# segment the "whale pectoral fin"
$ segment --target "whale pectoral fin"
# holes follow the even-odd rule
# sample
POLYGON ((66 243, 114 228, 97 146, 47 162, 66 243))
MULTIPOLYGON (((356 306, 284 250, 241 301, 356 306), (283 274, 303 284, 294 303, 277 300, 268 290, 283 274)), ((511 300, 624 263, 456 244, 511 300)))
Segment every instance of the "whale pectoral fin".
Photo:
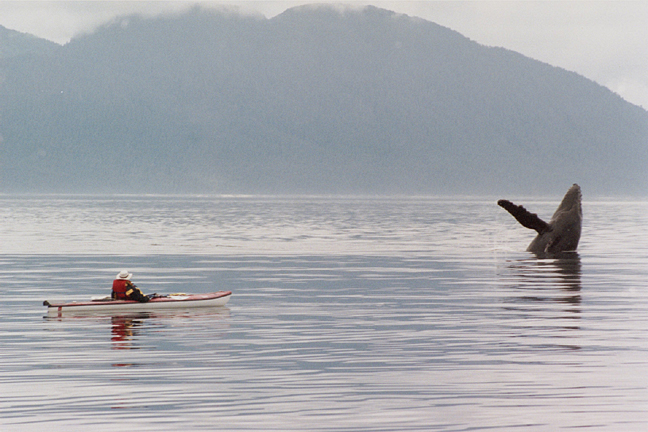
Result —
POLYGON ((522 206, 516 205, 507 200, 499 200, 497 204, 506 210, 522 225, 527 228, 535 230, 540 234, 542 234, 551 230, 550 226, 546 222, 542 220, 535 214, 531 213, 522 206))

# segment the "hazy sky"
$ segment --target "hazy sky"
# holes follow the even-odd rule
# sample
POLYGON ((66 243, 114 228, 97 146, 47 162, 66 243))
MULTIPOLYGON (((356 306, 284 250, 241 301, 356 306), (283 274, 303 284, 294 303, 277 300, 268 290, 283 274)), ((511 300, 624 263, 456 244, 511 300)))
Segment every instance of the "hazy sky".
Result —
POLYGON ((307 3, 327 3, 360 5, 369 4, 413 16, 417 16, 453 29, 481 44, 508 48, 535 59, 579 73, 609 88, 631 102, 648 109, 648 1, 602 1, 580 0, 545 1, 491 1, 487 0, 467 1, 341 1, 320 0, 286 1, 259 0, 249 1, 115 1, 0 1, 0 25, 62 43, 80 33, 89 31, 119 15, 137 13, 151 15, 181 10, 197 3, 212 7, 235 6, 244 10, 260 12, 269 17, 276 15, 291 7, 307 3))

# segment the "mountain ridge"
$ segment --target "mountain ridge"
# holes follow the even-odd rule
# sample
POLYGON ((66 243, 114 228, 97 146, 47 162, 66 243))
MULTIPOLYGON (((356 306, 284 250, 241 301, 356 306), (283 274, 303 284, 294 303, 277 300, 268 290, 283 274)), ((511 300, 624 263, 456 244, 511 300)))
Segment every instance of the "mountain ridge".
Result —
POLYGON ((33 35, 12 30, 0 25, 0 60, 16 57, 20 57, 32 55, 49 55, 61 46, 45 39, 39 38, 33 35))
POLYGON ((427 21, 376 8, 342 9, 309 6, 293 8, 270 19, 194 8, 185 14, 154 18, 123 17, 91 34, 74 38, 53 55, 4 62, 5 81, 0 124, 3 141, 1 191, 40 191, 272 193, 355 193, 418 194, 523 192, 528 193, 559 192, 576 181, 587 191, 600 194, 646 194, 648 180, 643 167, 648 166, 648 113, 591 80, 503 48, 484 47, 454 31, 427 21), (74 171, 67 170, 70 159, 76 163, 74 171))

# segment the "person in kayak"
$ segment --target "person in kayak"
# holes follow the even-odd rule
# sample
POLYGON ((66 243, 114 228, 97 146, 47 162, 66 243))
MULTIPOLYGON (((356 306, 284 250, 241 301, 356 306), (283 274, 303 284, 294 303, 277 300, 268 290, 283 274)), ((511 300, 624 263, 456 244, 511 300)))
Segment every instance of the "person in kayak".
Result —
POLYGON ((117 278, 113 281, 112 292, 112 298, 116 300, 135 300, 141 302, 147 302, 151 299, 143 293, 137 286, 131 282, 132 273, 130 273, 126 270, 122 270, 116 277, 117 278))

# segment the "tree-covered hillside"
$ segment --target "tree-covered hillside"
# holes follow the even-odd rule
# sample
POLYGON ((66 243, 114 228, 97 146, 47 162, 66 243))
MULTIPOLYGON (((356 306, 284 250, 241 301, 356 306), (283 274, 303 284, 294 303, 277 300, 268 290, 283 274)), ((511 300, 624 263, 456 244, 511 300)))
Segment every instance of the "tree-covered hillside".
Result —
POLYGON ((508 50, 482 46, 451 30, 426 21, 375 8, 347 10, 308 6, 291 9, 271 19, 195 9, 185 14, 154 18, 126 17, 49 53, 3 59, 0 107, 1 158, 0 191, 263 193, 559 193, 576 181, 590 194, 644 194, 648 187, 648 112, 628 103, 605 88, 574 73, 547 65, 508 50))

